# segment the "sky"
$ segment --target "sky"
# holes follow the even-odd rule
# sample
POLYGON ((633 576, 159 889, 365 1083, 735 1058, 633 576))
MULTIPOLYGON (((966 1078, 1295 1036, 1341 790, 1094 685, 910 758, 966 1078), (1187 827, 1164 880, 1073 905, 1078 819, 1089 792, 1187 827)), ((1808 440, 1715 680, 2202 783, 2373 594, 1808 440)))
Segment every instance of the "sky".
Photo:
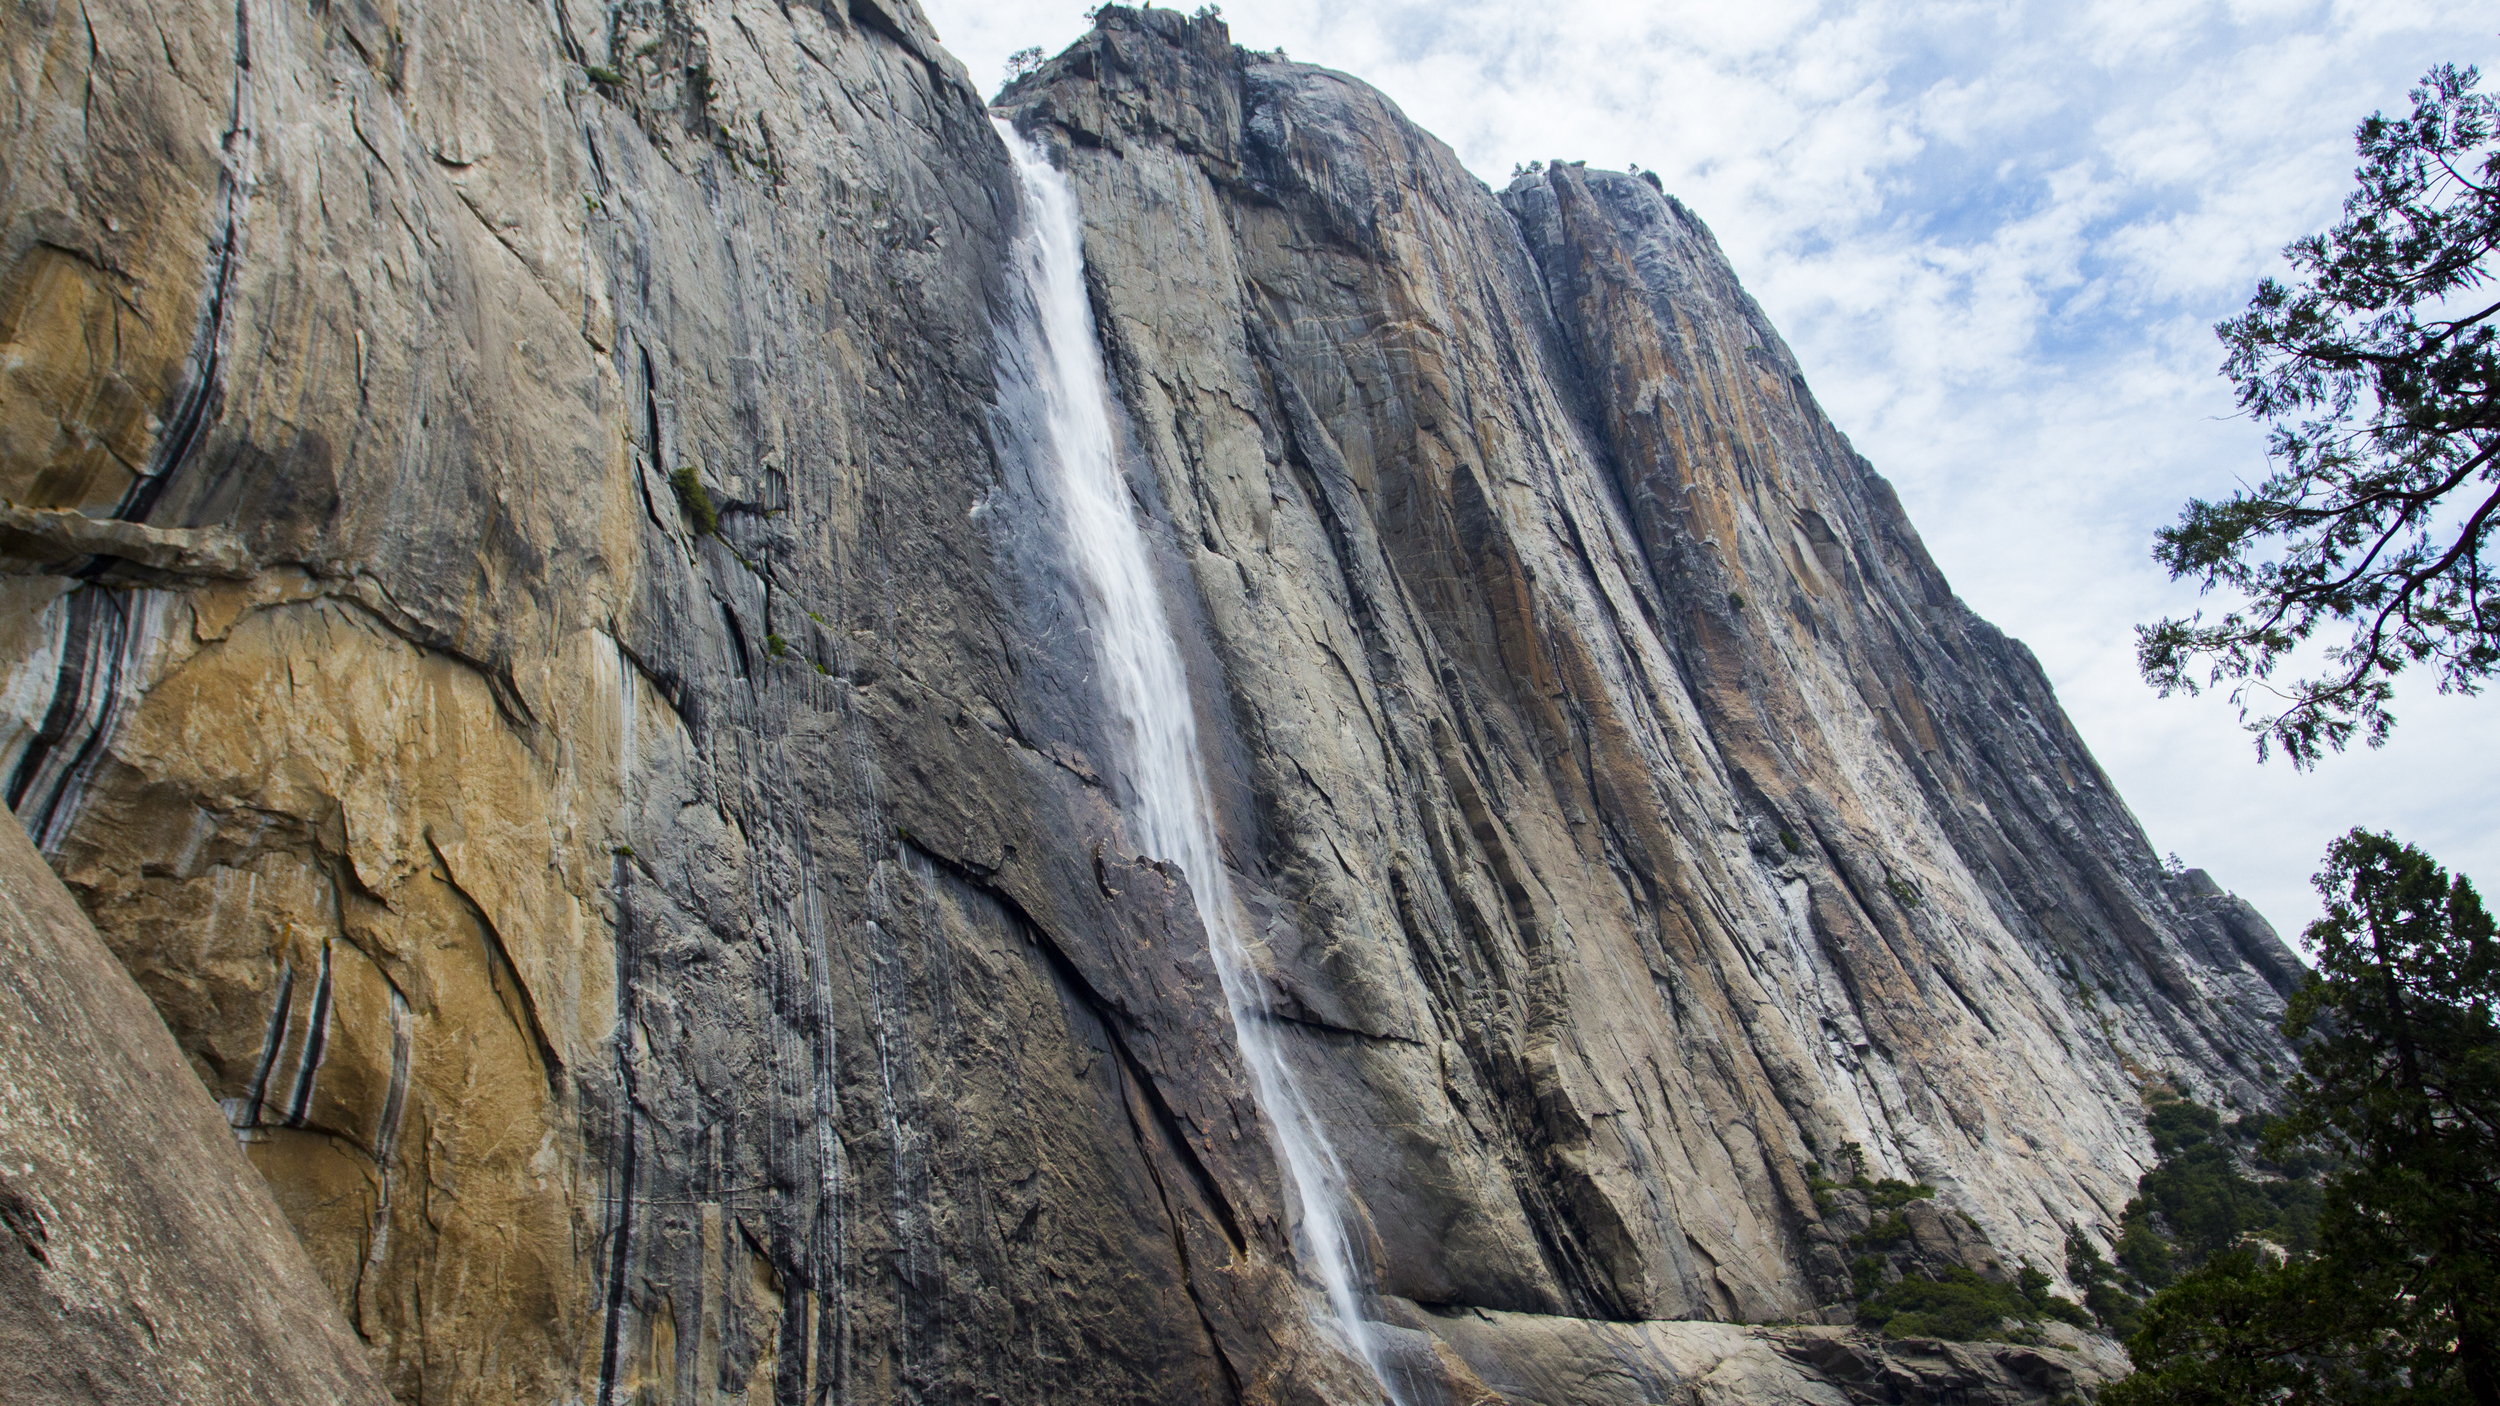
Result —
MULTIPOLYGON (((1789 342, 1825 410, 1897 489, 1929 548, 1965 602, 2036 651, 2078 728, 2162 852, 2208 870, 2292 937, 2320 912, 2310 881, 2331 839, 2357 825, 2393 832, 2488 886, 2499 885, 2500 696, 2442 697, 2423 679, 2399 690, 2394 737, 2297 773, 2279 756, 2262 764, 2226 697, 2159 698, 2135 672, 2133 625, 2198 608, 2193 586, 2170 583, 2149 555, 2153 536, 2190 496, 2221 497, 2266 472, 2264 428, 2237 415, 2211 325, 2239 311, 2290 240, 2333 224, 2352 177, 2352 127, 2372 110, 2408 111, 2407 92, 2435 62, 2500 66, 2500 11, 2420 0, 2090 0, 1850 4, 1795 0, 1611 3, 1606 0, 1236 0, 1222 9, 1236 42, 1349 72, 1381 89, 1493 186, 1537 158, 1650 169, 1712 227, 1739 274, 1789 342)), ((922 0, 941 37, 987 86, 1027 44, 1055 53, 1087 29, 1082 0, 922 0)))

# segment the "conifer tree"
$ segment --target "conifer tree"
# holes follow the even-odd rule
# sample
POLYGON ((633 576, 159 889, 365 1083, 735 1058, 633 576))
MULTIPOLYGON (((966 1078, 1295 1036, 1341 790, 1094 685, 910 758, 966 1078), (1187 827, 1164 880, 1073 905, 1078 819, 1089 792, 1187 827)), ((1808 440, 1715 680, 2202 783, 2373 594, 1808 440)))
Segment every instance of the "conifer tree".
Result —
POLYGON ((2478 90, 2477 70, 2444 65, 2426 75, 2405 118, 2374 114, 2356 130, 2361 164, 2340 225, 2287 247, 2294 281, 2264 280, 2245 314, 2217 326, 2241 409, 2269 425, 2274 472, 2223 501, 2190 500, 2178 522, 2158 532, 2155 556, 2173 576, 2237 598, 2218 619, 2171 618, 2137 629, 2140 669, 2165 694, 2228 684, 2263 757, 2277 745, 2301 768, 2359 735, 2378 746, 2391 726, 2392 678, 2412 664, 2432 668, 2443 691, 2475 692, 2500 663, 2500 587, 2487 553, 2500 520, 2500 309, 2492 294, 2494 249, 2500 249, 2500 102, 2478 90), (2328 645, 2324 671, 2281 687, 2272 678, 2314 635, 2328 645))
POLYGON ((2266 1135, 2271 1155, 2307 1143, 2335 1160, 2324 1186, 2314 1254, 2277 1262, 2242 1248, 2217 1255, 2152 1298, 2128 1347, 2138 1373, 2103 1392, 2104 1406, 2192 1406, 2266 1402, 2347 1406, 2500 1406, 2500 978, 2494 922, 2471 885, 2413 847, 2358 829, 2336 843, 2317 882, 2329 900, 2326 916, 2307 930, 2318 954, 2317 977, 2289 1003, 2284 1033, 2305 1045, 2288 1112, 2266 1135))

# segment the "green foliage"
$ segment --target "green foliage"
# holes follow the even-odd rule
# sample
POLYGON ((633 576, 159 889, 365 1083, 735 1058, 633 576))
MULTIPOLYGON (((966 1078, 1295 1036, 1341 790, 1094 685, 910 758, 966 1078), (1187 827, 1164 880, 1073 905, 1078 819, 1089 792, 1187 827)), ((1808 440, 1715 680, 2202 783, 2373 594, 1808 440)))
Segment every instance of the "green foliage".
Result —
POLYGON ((776 633, 768 632, 765 643, 769 654, 776 659, 786 656, 788 650, 788 644, 784 637, 776 633))
POLYGON ((1952 1265, 1940 1276, 1908 1275, 1877 1293, 1861 1298, 1858 1321, 1895 1337, 1932 1337, 1965 1341, 2004 1340, 2010 1335, 2006 1324, 2035 1324, 2045 1317, 2079 1323, 2084 1315, 2077 1305, 2047 1293, 2048 1276, 2025 1265, 2021 1284, 2009 1285, 1989 1280, 1964 1267, 1952 1265))
POLYGON ((2131 1201, 2115 1250, 2117 1261, 2143 1285, 2157 1288, 2170 1282, 2176 1270, 2176 1256, 2170 1241, 2155 1228, 2141 1201, 2131 1201))
POLYGON ((2414 1382, 2461 1377, 2482 1401, 2500 1401, 2500 1022, 2500 948, 2493 919, 2466 877, 2452 877, 2427 854, 2385 836, 2356 830, 2332 846, 2317 884, 2329 900, 2324 917, 2308 929, 2320 976, 2289 1003, 2284 1030, 2295 1040, 2306 1038, 2292 1111, 2268 1144, 2316 1143, 2336 1158, 2318 1228, 2323 1259, 2358 1287, 2375 1284, 2393 1342, 2365 1354, 2367 1369, 2404 1372, 2414 1382))
POLYGON ((2306 1261, 2276 1268, 2243 1251, 2223 1253, 2155 1298, 2143 1309, 2143 1325, 2126 1343, 2137 1372, 2101 1390, 2100 1406, 2240 1406, 2263 1402, 2316 1404, 2372 1401, 2399 1402, 2406 1398, 2358 1390, 2350 1368, 2335 1360, 2335 1347, 2344 1336, 2342 1290, 2319 1263, 2306 1261))
POLYGON ((1853 1243, 1879 1249, 1888 1248, 1912 1243, 1913 1235, 1905 1216, 1895 1212, 1873 1220, 1868 1229, 1855 1238, 1853 1243))
POLYGON ((607 87, 623 87, 627 81, 624 75, 612 68, 595 64, 583 64, 584 74, 595 84, 607 87))
POLYGON ((2500 1024, 2500 942, 2475 890, 2414 848, 2357 829, 2333 847, 2317 883, 2328 899, 2327 915, 2307 931, 2318 954, 2318 976, 2288 1006, 2285 1035, 2305 1042, 2288 1117, 2257 1128, 2264 1157, 2286 1167, 2305 1154, 2330 1159, 2314 1223, 2314 1251, 2277 1264, 2237 1249, 2214 1254, 2153 1299, 2128 1347, 2138 1374, 2101 1398, 2123 1406, 2164 1406, 2249 1401, 2417 1405, 2500 1402, 2500 1024))
POLYGON ((2133 1335, 2141 1326, 2142 1299, 2113 1284, 2098 1284, 2085 1291, 2084 1306, 2105 1332, 2122 1340, 2133 1335))
POLYGON ((1780 844, 1792 855, 1802 854, 1803 848, 1798 836, 1791 830, 1783 827, 1779 833, 1780 844))
POLYGON ((2225 1122, 2214 1110, 2163 1092, 2153 1097, 2146 1121, 2158 1160, 2142 1177, 2120 1223, 2113 1266, 2079 1230, 2068 1230, 2066 1271, 2093 1317, 2110 1333, 2124 1338, 2140 1330, 2145 1295, 2167 1286, 2215 1256, 2243 1247, 2252 1235, 2297 1254, 2311 1245, 2320 1192, 2309 1178, 2315 1159, 2295 1152, 2273 1161, 2260 1151, 2271 1122, 2262 1114, 2225 1122), (2264 1178, 2249 1176, 2244 1164, 2275 1174, 2264 1178))
POLYGON ((1888 1178, 1870 1183, 1860 1176, 1852 1185, 1868 1194, 1870 1211, 1881 1211, 1897 1209, 1917 1200, 1932 1199, 1935 1194, 1933 1188, 1923 1183, 1911 1183, 1888 1178))
POLYGON ((2215 1111, 2180 1098, 2155 1101, 2147 1121, 2160 1161, 2139 1181, 2139 1194, 2129 1206, 2119 1245, 2119 1259, 2145 1284, 2157 1288, 2167 1283, 2177 1268, 2191 1267, 2255 1234, 2296 1252, 2309 1248, 2319 1195, 2316 1186, 2299 1180, 2256 1180, 2242 1173, 2232 1134, 2256 1143, 2263 1120, 2235 1122, 2228 1133, 2215 1111), (2151 1218, 2157 1215, 2169 1236, 2152 1234, 2151 1218))
POLYGON ((2426 74, 2406 119, 2373 114, 2355 132, 2362 163, 2341 224, 2284 250, 2299 277, 2291 286, 2265 279, 2244 315, 2218 325, 2241 409, 2270 425, 2274 473, 2222 502, 2190 501, 2177 523, 2158 532, 2155 556, 2173 575, 2240 598, 2219 621, 2171 618, 2138 629, 2139 666, 2164 695, 2230 681, 2245 720, 2251 692, 2289 699, 2281 712, 2251 721, 2261 759, 2276 744, 2301 768, 2360 733, 2375 747, 2389 731, 2393 676, 2414 663, 2434 668, 2442 689, 2474 693, 2500 662, 2500 587, 2481 555, 2500 519, 2500 309, 2481 295, 2500 241, 2500 103, 2477 91, 2477 70, 2444 65, 2426 74), (2268 683, 2274 669, 2324 626, 2349 633, 2320 675, 2279 688, 2268 683))
POLYGON ((2027 1331, 2004 1324, 2035 1324, 2045 1317, 2082 1325, 2090 1321, 2082 1306, 2049 1293, 2050 1277, 2025 1263, 2015 1284, 1996 1283, 1960 1265, 1947 1266, 1941 1275, 1907 1271, 1886 1285, 1892 1252, 1911 1247, 1915 1241, 1904 1207, 1935 1196, 1932 1186, 1889 1178, 1871 1180, 1866 1174, 1862 1149, 1847 1143, 1840 1156, 1851 1175, 1845 1183, 1818 1176, 1808 1178, 1819 1208, 1830 1211, 1832 1192, 1845 1189, 1862 1193, 1871 1214, 1871 1224, 1848 1243, 1857 1253, 1851 1263, 1852 1286, 1861 1322, 1895 1336, 1991 1341, 2027 1331))
POLYGON ((2084 1307, 2050 1292, 2051 1277, 2026 1261, 2018 1272, 2017 1287, 2023 1299, 2037 1315, 2081 1327, 2091 1326, 2092 1318, 2084 1307))
POLYGON ((2147 1117, 2147 1130, 2160 1157, 2167 1159, 2185 1150, 2207 1145, 2222 1125, 2219 1113, 2186 1099, 2156 1096, 2147 1117))
POLYGON ((2493 921, 2468 878, 2449 874, 2425 853, 2385 836, 2356 829, 2332 846, 2316 883, 2328 899, 2325 915, 2305 934, 2316 949, 2318 978, 2292 998, 2284 1030, 2294 1040, 2308 1039, 2294 1083, 2295 1110, 2267 1135, 2270 1145, 2317 1139, 2349 1163, 2347 1182, 2401 1160, 2425 1176, 2453 1178, 2460 1187, 2493 1191, 2500 1172, 2500 1041, 2495 1040, 2494 1007, 2500 1004, 2500 950, 2493 921))
POLYGON ((1934 1198, 1934 1189, 1926 1184, 1906 1182, 1891 1178, 1871 1179, 1866 1174, 1863 1149, 1857 1143, 1845 1143, 1838 1158, 1850 1174, 1846 1180, 1834 1180, 1817 1173, 1808 1174, 1808 1183, 1821 1213, 1829 1214, 1831 1207, 1829 1192, 1847 1188, 1864 1193, 1871 1213, 1895 1211, 1913 1201, 1934 1198))
POLYGON ((1886 889, 1903 908, 1915 908, 1921 901, 1921 894, 1914 884, 1897 876, 1887 876, 1885 883, 1886 889))
POLYGON ((1863 1146, 1853 1140, 1841 1143, 1837 1156, 1843 1170, 1848 1173, 1848 1184, 1856 1185, 1866 1181, 1867 1167, 1863 1146))
POLYGON ((1860 1304, 1859 1320, 1896 1337, 1932 1337, 1969 1341, 1999 1337, 1999 1325, 2008 1318, 2034 1318, 2032 1307, 2016 1287, 1987 1281, 1965 1267, 1952 1266, 1939 1278, 1909 1275, 1860 1304))
POLYGON ((2065 1245, 2067 1278, 2084 1294, 2083 1303, 2103 1329, 2122 1338, 2135 1332, 2140 1320, 2141 1297, 2128 1291, 2120 1271, 2101 1255, 2096 1246, 2079 1229, 2069 1228, 2065 1245))
POLYGON ((699 535, 712 535, 718 531, 718 513, 695 465, 682 465, 670 474, 668 480, 678 499, 681 507, 699 535))
POLYGON ((1028 46, 1012 53, 1006 61, 1006 80, 1011 85, 1040 70, 1045 64, 1044 51, 1038 46, 1028 46))

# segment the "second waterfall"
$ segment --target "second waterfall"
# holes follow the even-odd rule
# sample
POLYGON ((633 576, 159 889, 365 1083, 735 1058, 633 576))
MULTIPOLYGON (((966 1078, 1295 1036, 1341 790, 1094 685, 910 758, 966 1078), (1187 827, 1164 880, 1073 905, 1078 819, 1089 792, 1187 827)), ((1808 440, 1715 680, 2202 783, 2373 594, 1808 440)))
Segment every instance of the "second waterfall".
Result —
POLYGON ((1187 675, 1116 451, 1109 392, 1084 280, 1081 225, 1073 190, 1040 149, 998 118, 1019 179, 1024 225, 1014 245, 1012 280, 1027 300, 1009 334, 1019 340, 1001 374, 1020 382, 1042 414, 1037 475, 1057 501, 1115 739, 1126 746, 1123 804, 1136 841, 1153 857, 1178 864, 1189 881, 1258 1102, 1283 1163, 1296 1209, 1296 1252, 1324 1290, 1333 1325, 1396 1401, 1401 1397, 1362 1304, 1367 1290, 1346 1225, 1343 1169, 1275 1038, 1263 984, 1251 966, 1233 890, 1220 852, 1187 675))

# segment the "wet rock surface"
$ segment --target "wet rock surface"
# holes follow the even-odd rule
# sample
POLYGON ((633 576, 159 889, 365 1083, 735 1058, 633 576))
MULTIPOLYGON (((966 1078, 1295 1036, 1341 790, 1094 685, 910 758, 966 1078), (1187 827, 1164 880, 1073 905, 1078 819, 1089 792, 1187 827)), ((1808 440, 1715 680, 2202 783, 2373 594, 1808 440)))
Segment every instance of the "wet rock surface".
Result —
MULTIPOLYGON (((208 1084, 390 1390, 403 1400, 1371 1400, 1378 1388, 1308 1317, 1279 1182, 1182 872, 1139 858, 1068 567, 998 388, 1016 188, 980 97, 908 2, 155 5, 11 9, 0 214, 0 765, 8 802, 208 1084)), ((1131 480, 1194 680, 1222 835, 1284 1044, 1349 1170, 1366 1256, 1421 1399, 1901 1400, 1930 1357, 2007 1401, 2031 1381, 1994 1344, 1924 1355, 1843 1332, 1727 1326, 1818 1318, 1849 1295, 1847 1265, 1806 1181, 1856 1143, 1872 1172, 1923 1181, 2000 1256, 2056 1267, 2066 1224, 2106 1229, 2147 1158, 2137 1088, 2165 1070, 2210 1103, 2254 1102, 2291 960, 2258 917, 2196 876, 2166 876, 2027 655, 1954 599, 1883 482, 1827 421, 1696 217, 1641 180, 1566 166, 1490 191, 1361 83, 1233 47, 1220 22, 1108 6, 1087 38, 1001 97, 1075 182, 1131 480), (1660 1396, 1538 1396, 1598 1354, 1660 1396)))

